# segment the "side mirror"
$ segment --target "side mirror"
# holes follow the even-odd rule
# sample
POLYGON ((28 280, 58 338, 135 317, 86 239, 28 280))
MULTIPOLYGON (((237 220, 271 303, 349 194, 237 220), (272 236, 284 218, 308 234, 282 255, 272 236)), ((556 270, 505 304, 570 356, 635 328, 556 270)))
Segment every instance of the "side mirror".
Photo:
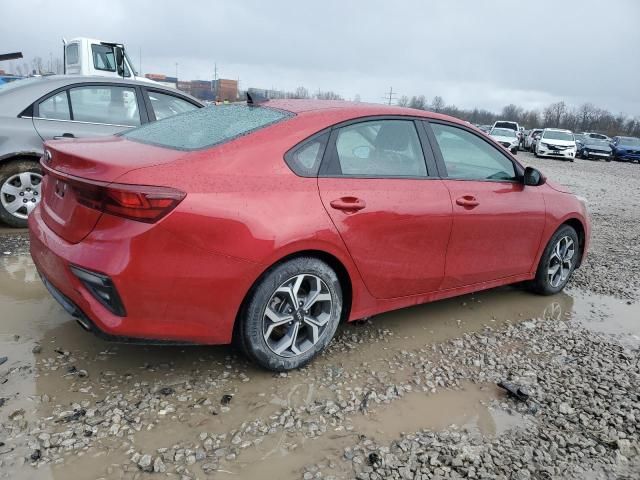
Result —
POLYGON ((527 186, 537 186, 541 185, 545 183, 546 179, 542 173, 538 170, 532 167, 526 167, 524 174, 524 184, 527 186))
POLYGON ((118 46, 114 46, 115 52, 115 57, 118 75, 123 76, 125 75, 124 55, 122 47, 118 46))

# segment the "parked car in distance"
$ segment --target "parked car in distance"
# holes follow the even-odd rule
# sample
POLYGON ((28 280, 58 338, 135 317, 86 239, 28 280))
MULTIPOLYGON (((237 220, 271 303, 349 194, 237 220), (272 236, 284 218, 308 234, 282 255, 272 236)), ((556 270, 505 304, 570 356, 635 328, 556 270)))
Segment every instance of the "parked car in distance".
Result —
POLYGON ((542 132, 543 129, 532 129, 526 137, 525 140, 525 149, 529 151, 534 151, 535 145, 536 142, 542 132))
POLYGON ((601 139, 593 138, 589 136, 581 135, 579 140, 577 135, 575 135, 577 149, 576 156, 584 159, 597 160, 603 159, 610 163, 612 156, 612 149, 608 141, 601 139))
POLYGON ((273 371, 302 367, 327 346, 341 321, 350 321, 417 304, 525 280, 539 294, 553 294, 562 290, 587 253, 591 228, 584 202, 531 167, 524 167, 499 144, 462 121, 440 114, 405 108, 336 101, 278 100, 245 105, 235 104, 192 111, 110 137, 46 142, 44 161, 43 199, 29 217, 31 255, 44 282, 55 298, 87 329, 108 337, 216 344, 235 342, 252 360, 273 371))
POLYGON ((523 137, 522 129, 517 122, 509 121, 496 121, 491 129, 499 128, 503 128, 510 129, 514 130, 519 141, 523 137))
POLYGON ((606 135, 594 132, 582 132, 582 135, 587 136, 591 138, 608 141, 608 143, 612 139, 606 135))
POLYGON ((490 136, 513 154, 517 154, 519 147, 519 140, 517 136, 517 132, 513 130, 504 128, 493 128, 489 134, 490 136))
POLYGON ((640 164, 640 138, 635 137, 615 136, 610 143, 613 159, 617 161, 625 161, 629 162, 638 161, 640 164))
POLYGON ((566 159, 573 162, 576 154, 576 143, 573 135, 571 131, 567 130, 551 128, 545 128, 540 135, 540 137, 536 144, 534 152, 536 157, 553 157, 566 159))
POLYGON ((15 227, 24 227, 27 223, 27 217, 41 198, 42 173, 39 160, 43 153, 43 141, 62 138, 78 138, 111 135, 127 129, 202 107, 202 103, 195 98, 170 88, 145 82, 115 78, 76 76, 60 76, 36 77, 16 81, 0 88, 0 221, 15 227))

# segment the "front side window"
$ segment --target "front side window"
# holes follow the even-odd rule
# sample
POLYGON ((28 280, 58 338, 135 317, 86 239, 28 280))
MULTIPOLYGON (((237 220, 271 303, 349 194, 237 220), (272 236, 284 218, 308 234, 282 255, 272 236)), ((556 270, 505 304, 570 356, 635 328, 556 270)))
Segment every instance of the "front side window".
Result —
POLYGON ((160 120, 168 117, 193 110, 198 108, 197 106, 181 98, 168 94, 162 93, 155 91, 149 91, 148 95, 152 105, 156 120, 160 120))
MULTIPOLYGON (((114 49, 112 46, 99 44, 93 44, 91 47, 94 66, 96 70, 115 72, 117 67, 114 49)), ((126 61, 124 64, 125 69, 124 76, 129 78, 130 74, 126 61)), ((120 70, 119 74, 122 74, 120 70)))
POLYGON ((84 86, 70 89, 71 104, 73 112, 73 120, 79 121, 130 126, 136 126, 141 124, 135 88, 115 86, 84 86))
POLYGON ((260 107, 244 105, 235 105, 229 104, 197 109, 156 122, 149 123, 139 128, 126 132, 123 136, 143 143, 147 143, 169 148, 185 150, 194 150, 214 146, 258 130, 291 117, 292 113, 267 107, 260 107))
POLYGON ((517 177, 513 163, 492 145, 475 135, 463 129, 441 124, 431 124, 447 170, 447 177, 455 179, 478 180, 513 180, 517 177))
POLYGON ((71 120, 67 94, 65 90, 57 94, 50 97, 40 103, 38 107, 38 117, 48 119, 67 120, 71 120))
POLYGON ((392 177, 407 177, 418 176, 423 177, 427 175, 425 160, 417 133, 413 121, 407 120, 382 120, 378 121, 369 121, 343 127, 339 130, 336 141, 336 150, 341 175, 392 177))

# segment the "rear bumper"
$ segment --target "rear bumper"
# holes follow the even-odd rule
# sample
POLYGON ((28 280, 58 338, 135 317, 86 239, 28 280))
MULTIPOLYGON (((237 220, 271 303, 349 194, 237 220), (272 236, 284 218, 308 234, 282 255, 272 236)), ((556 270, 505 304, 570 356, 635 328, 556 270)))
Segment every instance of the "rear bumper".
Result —
POLYGON ((103 337, 115 340, 215 344, 223 344, 231 341, 235 319, 244 296, 259 273, 260 267, 254 263, 196 249, 180 241, 176 236, 159 227, 127 221, 104 215, 92 233, 79 243, 71 244, 60 237, 44 223, 39 206, 30 214, 29 223, 32 257, 45 285, 57 301, 87 329, 103 337), (102 305, 71 271, 71 264, 107 275, 112 279, 126 309, 126 316, 117 316, 102 305))

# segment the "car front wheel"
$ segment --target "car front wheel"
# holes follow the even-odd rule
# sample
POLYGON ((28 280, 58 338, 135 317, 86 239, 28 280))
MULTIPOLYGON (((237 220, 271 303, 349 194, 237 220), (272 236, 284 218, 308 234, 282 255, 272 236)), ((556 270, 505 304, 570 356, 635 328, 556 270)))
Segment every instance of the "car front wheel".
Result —
POLYGON ((316 258, 310 257, 298 257, 280 264, 267 271, 252 290, 239 319, 236 340, 247 356, 263 367, 275 371, 283 371, 302 367, 327 347, 336 332, 342 313, 343 297, 341 286, 336 273, 327 264, 316 258))
POLYGON ((4 162, 0 167, 0 220, 12 227, 27 227, 27 217, 40 201, 42 176, 41 171, 37 162, 26 160, 4 162))
POLYGON ((560 292, 566 285, 575 268, 579 258, 579 241, 578 236, 574 228, 568 225, 562 225, 551 238, 544 251, 539 263, 535 278, 531 284, 532 290, 543 295, 551 295, 560 292))

